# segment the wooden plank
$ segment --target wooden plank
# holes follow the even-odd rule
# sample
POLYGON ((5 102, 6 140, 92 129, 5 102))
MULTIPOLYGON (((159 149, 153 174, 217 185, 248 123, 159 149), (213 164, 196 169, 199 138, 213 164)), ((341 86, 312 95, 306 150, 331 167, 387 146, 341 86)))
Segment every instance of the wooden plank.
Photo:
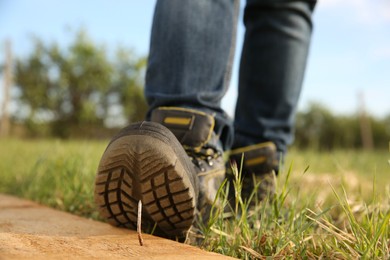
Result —
POLYGON ((144 246, 139 245, 137 234, 135 231, 113 227, 107 224, 87 219, 39 205, 33 202, 6 195, 0 194, 0 259, 67 259, 71 258, 78 259, 200 259, 233 259, 222 255, 207 252, 195 247, 149 235, 143 233, 144 246))

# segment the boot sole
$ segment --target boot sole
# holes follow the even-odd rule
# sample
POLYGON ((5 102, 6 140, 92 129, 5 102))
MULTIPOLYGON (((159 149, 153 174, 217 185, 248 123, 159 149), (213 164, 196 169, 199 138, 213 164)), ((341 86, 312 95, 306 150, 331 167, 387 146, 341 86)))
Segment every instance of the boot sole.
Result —
POLYGON ((194 221, 197 195, 195 191, 196 179, 191 171, 191 162, 180 144, 171 132, 166 128, 159 124, 151 122, 142 122, 130 126, 124 129, 111 141, 103 155, 99 165, 95 183, 95 201, 99 208, 100 215, 113 225, 132 229, 136 229, 137 223, 138 201, 141 200, 143 205, 142 224, 146 226, 152 226, 156 223, 158 228, 169 236, 182 236, 191 226, 194 221))

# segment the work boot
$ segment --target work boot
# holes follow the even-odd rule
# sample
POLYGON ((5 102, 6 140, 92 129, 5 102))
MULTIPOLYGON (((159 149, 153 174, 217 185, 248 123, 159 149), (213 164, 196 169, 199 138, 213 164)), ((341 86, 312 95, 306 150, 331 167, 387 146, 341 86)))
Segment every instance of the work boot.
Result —
POLYGON ((214 134, 214 128, 215 122, 214 117, 204 112, 192 109, 175 107, 160 107, 152 112, 151 120, 159 123, 165 126, 172 131, 172 132, 183 146, 187 154, 193 163, 193 168, 197 175, 199 183, 199 197, 197 203, 198 215, 197 220, 207 224, 209 218, 210 210, 216 196, 217 191, 225 178, 225 163, 223 159, 223 149, 218 137, 214 134))
POLYGON ((186 233, 191 226, 195 217, 198 198, 198 178, 192 162, 179 142, 169 129, 157 122, 139 122, 131 125, 121 130, 109 143, 102 157, 98 168, 95 185, 95 200, 101 216, 114 226, 125 227, 135 230, 137 226, 137 203, 142 200, 142 227, 148 232, 155 228, 154 234, 174 239, 184 238, 186 233))
MULTIPOLYGON (((278 155, 275 144, 271 142, 266 142, 232 150, 230 154, 230 162, 236 162, 239 171, 242 165, 242 171, 241 175, 242 181, 242 187, 241 196, 244 202, 248 200, 254 191, 255 195, 250 202, 251 207, 255 206, 257 202, 263 201, 268 196, 271 200, 275 192, 275 175, 278 171, 279 162, 278 155), (257 190, 255 190, 255 185, 257 186, 257 190)), ((230 166, 227 175, 230 182, 230 189, 229 193, 230 201, 234 203, 234 189, 233 180, 235 179, 230 166)))

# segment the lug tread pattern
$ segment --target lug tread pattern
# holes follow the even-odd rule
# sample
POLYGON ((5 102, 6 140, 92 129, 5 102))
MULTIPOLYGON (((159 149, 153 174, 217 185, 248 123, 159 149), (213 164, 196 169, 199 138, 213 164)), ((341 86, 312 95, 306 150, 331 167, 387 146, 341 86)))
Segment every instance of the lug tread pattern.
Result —
MULTIPOLYGON (((113 225, 132 229, 136 229, 138 205, 140 199, 143 203, 143 223, 152 223, 156 222, 159 228, 169 235, 182 235, 192 224, 195 212, 195 198, 183 180, 183 173, 178 170, 168 159, 153 151, 153 149, 143 149, 141 153, 128 144, 115 145, 114 149, 107 149, 101 161, 96 178, 95 185, 95 200, 99 207, 100 215, 113 225)), ((116 141, 121 143, 121 137, 116 141)))

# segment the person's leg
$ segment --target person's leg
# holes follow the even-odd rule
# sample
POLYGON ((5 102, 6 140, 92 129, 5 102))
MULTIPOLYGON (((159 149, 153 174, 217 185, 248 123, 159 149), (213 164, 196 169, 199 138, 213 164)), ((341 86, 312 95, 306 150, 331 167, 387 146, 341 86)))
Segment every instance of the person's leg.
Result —
MULTIPOLYGON (((197 206, 199 213, 196 217, 198 221, 206 223, 208 219, 210 210, 218 189, 225 177, 225 164, 223 160, 223 145, 225 149, 230 148, 233 137, 233 127, 231 119, 221 110, 221 100, 228 89, 235 46, 235 37, 239 4, 239 0, 170 0, 157 2, 152 31, 151 43, 146 78, 145 93, 149 106, 148 120, 162 124, 171 130, 185 149, 194 164, 199 183, 199 195, 197 206)), ((195 227, 191 232, 197 232, 195 227)))
POLYGON ((244 15, 246 30, 241 59, 239 79, 239 92, 235 116, 235 138, 232 150, 230 154, 230 159, 239 163, 243 158, 243 182, 242 197, 247 200, 257 185, 255 200, 250 201, 253 206, 258 201, 264 200, 268 196, 272 197, 275 191, 275 174, 279 173, 280 155, 284 155, 293 138, 293 127, 296 108, 301 89, 309 46, 312 27, 311 16, 315 1, 274 0, 248 0, 244 15))
POLYGON ((95 186, 95 200, 99 206, 100 212, 111 224, 135 229, 138 203, 141 199, 143 206, 142 223, 152 226, 156 223, 161 235, 171 237, 183 237, 198 216, 208 218, 208 209, 214 200, 218 188, 225 176, 225 169, 219 136, 227 146, 232 138, 232 126, 220 107, 220 101, 227 88, 231 67, 231 60, 233 55, 236 11, 238 0, 163 0, 157 2, 153 24, 149 60, 147 69, 145 93, 150 109, 146 121, 132 124, 124 129, 112 139, 104 153, 99 165, 95 186))
POLYGON ((311 15, 316 1, 310 0, 304 1, 282 0, 248 0, 244 15, 244 21, 246 28, 245 39, 241 59, 239 79, 239 93, 235 116, 235 135, 234 148, 270 141, 276 144, 278 152, 285 153, 287 145, 293 141, 293 127, 296 108, 302 85, 312 30, 312 24, 311 15))
POLYGON ((146 77, 145 94, 150 108, 148 117, 154 109, 164 106, 185 107, 201 110, 215 116, 216 122, 215 131, 218 135, 222 135, 223 143, 228 146, 232 138, 232 124, 220 107, 221 100, 226 91, 229 84, 234 49, 237 13, 239 6, 239 0, 170 0, 168 1, 157 1, 153 24, 149 57, 146 77))

